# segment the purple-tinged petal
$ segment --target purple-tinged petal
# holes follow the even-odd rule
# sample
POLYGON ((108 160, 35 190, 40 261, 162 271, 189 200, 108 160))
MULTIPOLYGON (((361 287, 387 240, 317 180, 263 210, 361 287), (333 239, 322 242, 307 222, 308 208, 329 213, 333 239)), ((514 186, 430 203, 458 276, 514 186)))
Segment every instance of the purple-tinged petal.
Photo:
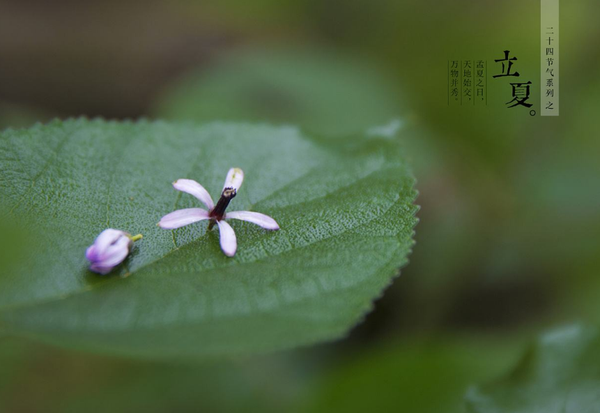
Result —
POLYGON ((122 262, 127 256, 133 243, 129 235, 123 231, 112 229, 106 229, 97 237, 94 243, 86 251, 86 258, 91 262, 90 270, 103 274, 110 272, 114 267, 122 262))
POLYGON ((244 179, 244 175, 243 171, 239 168, 231 168, 228 172, 224 185, 223 189, 228 188, 234 188, 237 192, 242 184, 244 179))
POLYGON ((226 213, 225 218, 228 219, 236 219, 245 221, 253 223, 262 227, 269 230, 276 230, 280 229, 280 228, 276 221, 272 218, 264 214, 256 212, 246 211, 235 211, 226 213))
POLYGON ((161 228, 166 229, 174 229, 182 227, 198 221, 209 219, 208 212, 202 209, 198 208, 189 208, 187 209, 177 210, 164 216, 158 224, 161 228))
POLYGON ((237 242, 235 233, 232 227, 225 221, 222 220, 217 222, 219 228, 220 236, 220 245, 222 250, 226 256, 231 257, 235 255, 237 247, 237 242))
POLYGON ((109 267, 113 267, 119 264, 126 258, 129 253, 132 242, 128 237, 122 237, 111 246, 103 256, 101 261, 97 262, 99 264, 103 266, 109 267))
POLYGON ((179 179, 173 183, 173 187, 177 190, 187 193, 195 197, 205 204, 209 211, 214 208, 214 203, 210 195, 204 187, 197 182, 193 180, 187 179, 179 179))
POLYGON ((98 254, 96 250, 96 246, 94 244, 87 248, 86 253, 86 259, 92 262, 96 261, 98 258, 98 254))
POLYGON ((119 230, 109 228, 103 231, 96 239, 93 245, 95 246, 96 254, 101 257, 106 251, 109 247, 122 237, 127 237, 128 235, 126 232, 119 230))
POLYGON ((108 274, 114 267, 107 267, 101 266, 95 263, 94 263, 90 265, 89 269, 94 272, 104 275, 108 274))

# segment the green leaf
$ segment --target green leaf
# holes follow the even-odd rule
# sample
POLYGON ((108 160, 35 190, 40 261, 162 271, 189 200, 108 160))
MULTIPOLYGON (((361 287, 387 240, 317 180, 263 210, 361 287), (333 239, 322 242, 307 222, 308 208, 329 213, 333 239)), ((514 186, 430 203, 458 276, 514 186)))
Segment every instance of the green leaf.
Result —
POLYGON ((520 362, 515 370, 504 379, 473 389, 467 396, 469 412, 486 413, 596 413, 600 404, 600 336, 597 330, 576 325, 551 332, 541 337, 520 362))
POLYGON ((0 134, 0 200, 10 212, 4 218, 14 221, 32 240, 17 270, 0 274, 0 331, 39 338, 66 346, 144 357, 206 357, 282 349, 340 337, 361 319, 401 265, 405 265, 412 243, 415 214, 413 181, 396 143, 381 138, 349 138, 344 145, 323 144, 302 135, 293 127, 216 123, 203 126, 160 122, 123 123, 75 120, 0 134), (220 192, 227 169, 236 165, 245 171, 246 181, 228 210, 255 210, 275 217, 282 229, 272 233, 245 222, 230 221, 238 237, 238 252, 234 258, 226 258, 219 248, 218 231, 206 231, 206 221, 169 232, 155 226, 162 216, 176 209, 202 206, 191 195, 175 192, 170 183, 179 178, 191 178, 203 184, 214 197, 220 192), (143 236, 128 259, 107 278, 88 272, 85 248, 108 226, 143 236))
POLYGON ((338 363, 338 367, 330 370, 328 374, 320 377, 314 385, 315 393, 311 401, 303 411, 315 412, 363 412, 367 411, 382 412, 404 411, 414 413, 438 412, 449 413, 460 413, 464 412, 463 397, 468 386, 480 380, 492 377, 501 371, 507 361, 514 361, 515 345, 505 340, 494 341, 462 337, 456 338, 438 336, 430 339, 406 342, 388 343, 385 347, 372 349, 364 354, 354 355, 338 363))
POLYGON ((361 60, 338 54, 303 50, 276 50, 244 50, 229 54, 214 66, 193 71, 166 90, 155 111, 159 117, 175 120, 188 120, 205 121, 214 119, 256 121, 264 121, 297 125, 304 130, 328 136, 345 136, 352 133, 361 133, 373 126, 386 124, 401 115, 400 92, 393 77, 388 76, 377 67, 361 60))

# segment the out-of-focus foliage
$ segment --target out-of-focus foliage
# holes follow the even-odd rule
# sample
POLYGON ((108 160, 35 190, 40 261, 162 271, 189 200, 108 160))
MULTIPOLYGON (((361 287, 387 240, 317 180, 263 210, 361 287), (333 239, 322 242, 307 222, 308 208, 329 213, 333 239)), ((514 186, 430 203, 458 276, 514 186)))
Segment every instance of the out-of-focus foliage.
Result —
POLYGON ((468 386, 480 381, 488 379, 504 371, 506 364, 514 361, 516 345, 507 340, 498 342, 482 339, 438 337, 425 341, 388 343, 385 348, 375 349, 354 359, 349 359, 337 369, 327 373, 313 384, 314 393, 310 395, 311 402, 307 404, 306 409, 311 412, 363 412, 367 411, 390 412, 402 410, 418 413, 434 412, 459 413, 463 411, 463 397, 468 386))
POLYGON ((103 412, 128 413, 142 411, 152 413, 164 413, 176 411, 278 412, 289 411, 293 404, 304 396, 306 383, 314 372, 315 366, 297 367, 310 359, 285 356, 256 357, 250 360, 242 359, 202 364, 145 362, 92 355, 47 348, 22 339, 3 338, 0 345, 0 412, 43 411, 49 413, 103 412))
POLYGON ((210 68, 192 73, 181 79, 167 91, 155 110, 158 117, 176 120, 210 121, 215 119, 277 122, 298 125, 309 132, 332 136, 346 136, 364 131, 373 126, 386 123, 400 115, 400 104, 395 92, 394 81, 360 59, 324 51, 284 49, 280 50, 251 50, 232 53, 210 68))
POLYGON ((38 110, 25 106, 5 103, 0 101, 0 130, 10 127, 13 128, 28 127, 38 122, 46 121, 50 119, 49 115, 44 111, 38 110))
POLYGON ((467 398, 470 413, 498 413, 502 412, 521 413, 596 413, 600 405, 600 337, 596 329, 572 326, 551 332, 542 336, 521 361, 518 366, 508 377, 470 391, 467 398))

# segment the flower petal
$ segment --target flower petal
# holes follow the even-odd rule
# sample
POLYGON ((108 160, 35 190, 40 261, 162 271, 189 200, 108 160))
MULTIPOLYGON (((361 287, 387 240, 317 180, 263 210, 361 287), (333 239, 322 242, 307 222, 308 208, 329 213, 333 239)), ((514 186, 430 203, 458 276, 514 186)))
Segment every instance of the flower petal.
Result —
POLYGON ((209 219, 208 212, 202 209, 198 208, 190 208, 186 209, 177 210, 164 216, 158 224, 161 228, 166 229, 175 229, 199 221, 209 219))
POLYGON ((105 267, 113 267, 119 264, 126 258, 130 251, 130 248, 133 242, 127 237, 122 237, 113 245, 107 250, 101 261, 96 262, 96 264, 105 267))
POLYGON ((245 221, 253 223, 262 227, 269 230, 276 230, 280 229, 280 228, 276 221, 272 218, 264 214, 256 212, 246 211, 235 211, 226 213, 225 218, 228 219, 236 219, 245 221))
POLYGON ((94 244, 87 248, 86 253, 86 259, 92 262, 99 260, 98 259, 98 254, 96 248, 96 247, 94 244))
POLYGON ((224 185, 223 189, 228 188, 233 188, 237 191, 242 185, 244 179, 244 175, 243 171, 239 168, 231 168, 228 172, 224 185))
POLYGON ((237 247, 237 242, 235 233, 232 227, 228 223, 223 220, 217 222, 219 228, 220 236, 220 245, 222 250, 227 256, 232 257, 235 255, 237 247))
POLYGON ((115 267, 105 267, 94 263, 90 265, 89 269, 94 272, 98 273, 102 275, 105 275, 112 271, 112 269, 115 267))
POLYGON ((95 255, 98 257, 102 256, 112 244, 114 244, 118 239, 122 237, 126 237, 128 234, 123 231, 109 228, 105 230, 98 236, 94 242, 93 247, 93 251, 90 251, 90 254, 95 255))
POLYGON ((179 179, 173 183, 173 187, 177 190, 191 194, 205 204, 209 211, 214 208, 214 203, 210 195, 204 187, 197 182, 193 180, 187 179, 179 179))

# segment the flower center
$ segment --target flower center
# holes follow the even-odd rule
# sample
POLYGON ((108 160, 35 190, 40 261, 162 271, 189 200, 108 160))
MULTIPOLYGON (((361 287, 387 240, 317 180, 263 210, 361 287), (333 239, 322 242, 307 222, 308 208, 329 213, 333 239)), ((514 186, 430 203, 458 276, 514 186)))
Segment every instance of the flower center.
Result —
POLYGON ((216 205, 209 213, 209 217, 213 218, 219 221, 224 218, 225 212, 227 207, 231 201, 236 195, 236 189, 231 187, 224 189, 221 196, 216 205))

